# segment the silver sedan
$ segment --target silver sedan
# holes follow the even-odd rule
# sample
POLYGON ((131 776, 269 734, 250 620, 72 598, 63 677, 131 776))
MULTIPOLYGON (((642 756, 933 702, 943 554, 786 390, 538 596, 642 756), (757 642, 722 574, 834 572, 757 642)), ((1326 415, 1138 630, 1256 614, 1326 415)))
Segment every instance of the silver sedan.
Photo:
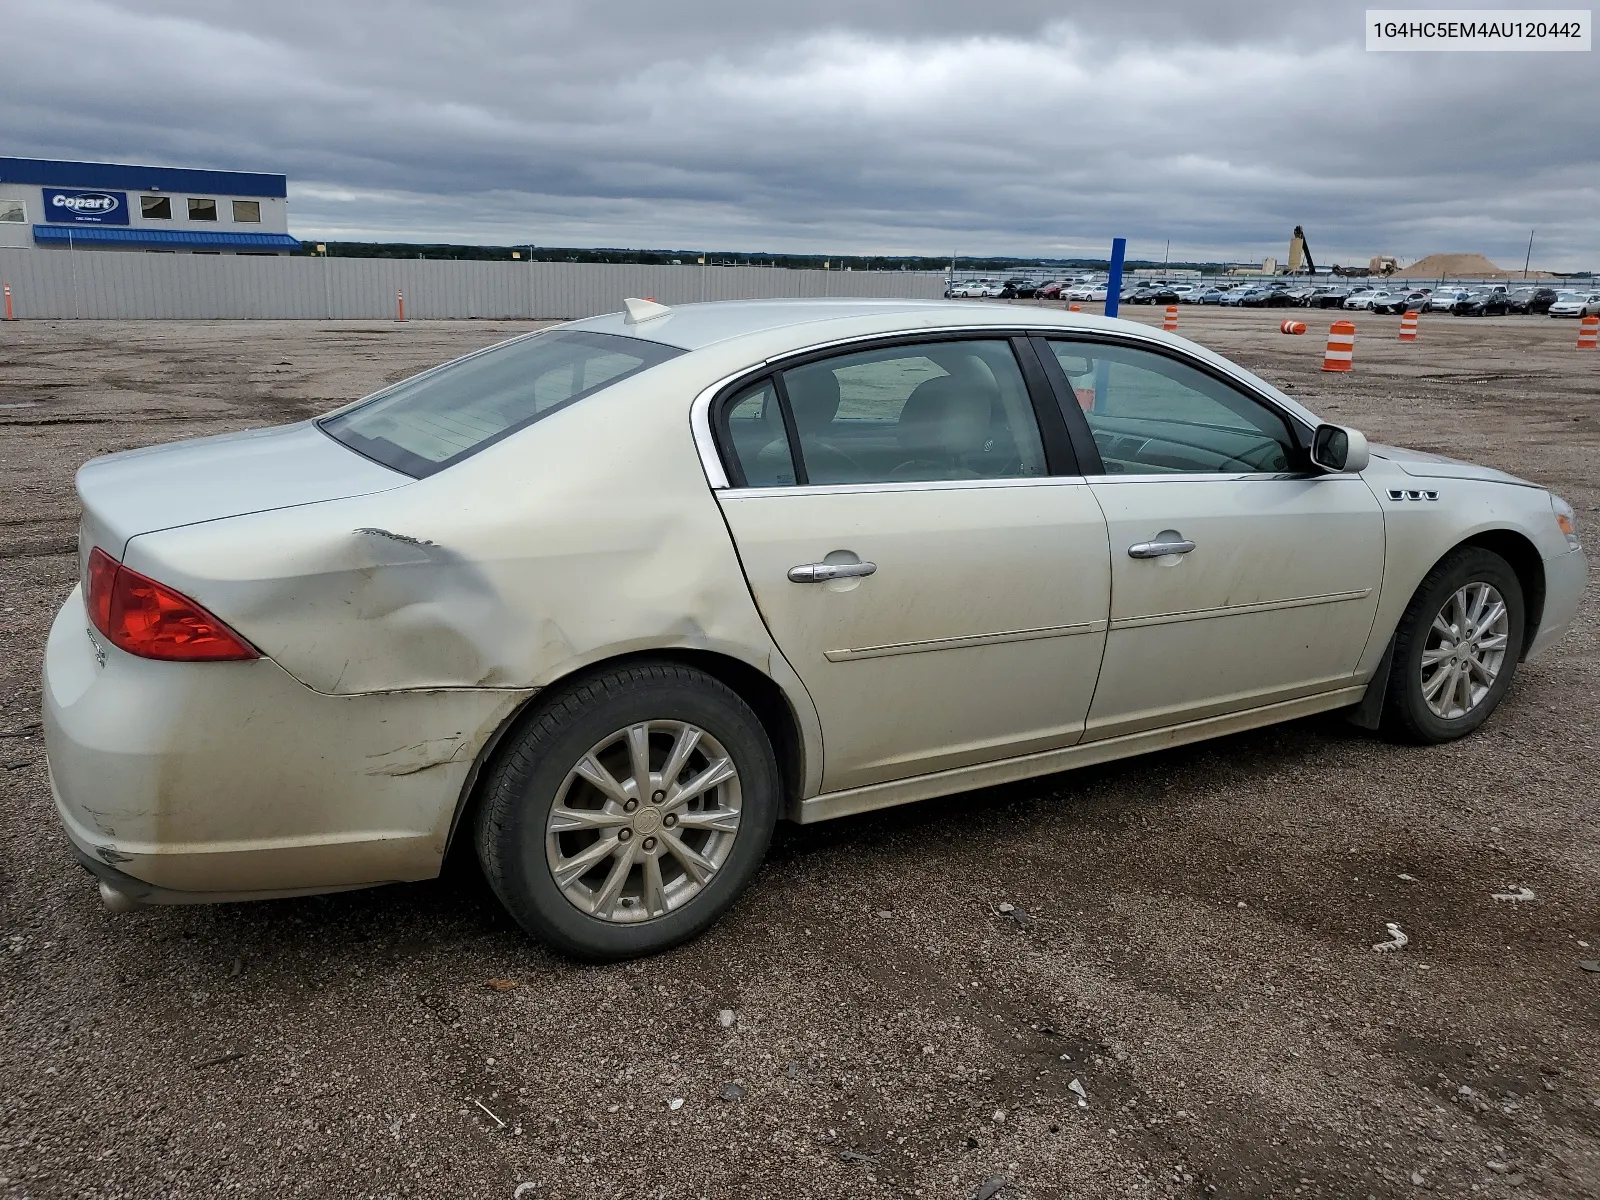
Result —
POLYGON ((303 894, 433 877, 453 841, 471 842, 494 891, 528 932, 574 955, 609 960, 668 947, 708 927, 754 878, 778 819, 810 822, 1109 760, 1329 710, 1414 743, 1457 739, 1489 719, 1522 660, 1555 642, 1573 618, 1588 573, 1568 505, 1540 487, 1489 468, 1367 443, 1203 347, 1132 322, 1005 305, 833 300, 665 306, 630 299, 624 311, 531 334, 448 363, 314 421, 112 455, 79 471, 81 575, 52 628, 44 661, 45 731, 54 796, 66 833, 112 907, 303 894))

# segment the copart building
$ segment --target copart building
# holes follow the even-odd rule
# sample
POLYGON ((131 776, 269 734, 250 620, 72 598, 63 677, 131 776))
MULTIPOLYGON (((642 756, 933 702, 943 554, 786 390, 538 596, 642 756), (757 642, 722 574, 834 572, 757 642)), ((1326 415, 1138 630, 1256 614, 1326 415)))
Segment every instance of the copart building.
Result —
POLYGON ((299 249, 299 242, 287 234, 286 175, 0 157, 0 247, 35 247, 43 249, 110 250, 174 253, 283 255, 299 249))

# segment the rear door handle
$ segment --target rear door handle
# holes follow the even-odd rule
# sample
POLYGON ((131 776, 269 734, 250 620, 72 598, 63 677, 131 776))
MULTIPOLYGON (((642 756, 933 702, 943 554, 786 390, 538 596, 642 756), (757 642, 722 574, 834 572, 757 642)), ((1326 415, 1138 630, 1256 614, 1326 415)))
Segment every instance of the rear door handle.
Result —
POLYGON ((1196 543, 1183 537, 1181 533, 1175 530, 1162 530, 1152 541, 1137 543, 1129 547, 1128 552, 1129 556, 1136 559, 1152 559, 1174 554, 1188 554, 1196 548, 1196 543))
POLYGON ((852 562, 834 563, 821 562, 794 566, 788 570, 787 577, 793 583, 818 583, 844 578, 872 576, 878 568, 874 562, 852 562))

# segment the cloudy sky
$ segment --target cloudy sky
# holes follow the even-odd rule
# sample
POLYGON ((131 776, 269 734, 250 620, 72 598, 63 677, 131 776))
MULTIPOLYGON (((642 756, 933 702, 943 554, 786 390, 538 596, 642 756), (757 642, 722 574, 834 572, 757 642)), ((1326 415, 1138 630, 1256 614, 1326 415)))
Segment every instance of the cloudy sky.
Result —
POLYGON ((650 0, 316 0, 5 0, 0 30, 0 154, 277 171, 290 176, 291 231, 301 237, 865 253, 1103 254, 1112 235, 1128 236, 1132 256, 1225 259, 1282 255, 1293 224, 1303 224, 1320 261, 1477 250, 1519 266, 1532 228, 1535 266, 1600 269, 1600 53, 1368 54, 1362 3, 966 0, 650 0))

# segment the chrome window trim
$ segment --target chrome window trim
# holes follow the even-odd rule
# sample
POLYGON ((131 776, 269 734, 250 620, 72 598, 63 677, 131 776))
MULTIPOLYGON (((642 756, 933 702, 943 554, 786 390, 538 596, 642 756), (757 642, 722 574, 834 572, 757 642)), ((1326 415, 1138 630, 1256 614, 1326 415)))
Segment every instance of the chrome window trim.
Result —
POLYGON ((1110 474, 1087 476, 1086 479, 1094 485, 1181 482, 1305 481, 1332 478, 1337 476, 1319 473, 1271 472, 1196 472, 1192 473, 1176 472, 1157 472, 1140 474, 1110 474))
POLYGON ((987 479, 908 481, 825 484, 813 484, 801 486, 725 488, 728 498, 772 497, 778 496, 911 492, 989 489, 1049 485, 1079 487, 1086 486, 1087 480, 1081 476, 1034 476, 987 479))
MULTIPOLYGON (((710 417, 711 405, 722 390, 760 367, 746 367, 716 381, 698 393, 691 407, 690 420, 693 440, 709 485, 714 490, 730 489, 731 484, 711 430, 710 417)), ((740 489, 745 490, 771 490, 767 489, 740 489)))
POLYGON ((1031 334, 1032 329, 1013 323, 975 325, 940 325, 845 337, 822 342, 783 352, 763 360, 761 368, 777 367, 788 360, 835 348, 860 344, 867 345, 882 341, 895 341, 910 337, 932 336, 936 338, 949 334, 984 333, 995 339, 1004 340, 1014 336, 1031 334))
MULTIPOLYGON (((708 483, 713 490, 730 490, 732 486, 711 430, 710 410, 719 393, 745 378, 781 368, 787 362, 823 351, 898 341, 906 338, 980 334, 997 339, 1016 337, 1071 337, 1086 334, 1139 348, 1151 347, 1181 359, 1196 370, 1224 373, 1231 385, 1266 406, 1291 425, 1305 426, 1305 418, 1283 408, 1273 397, 1262 392, 1225 358, 1220 365, 1193 358, 1169 341, 1140 331, 1073 325, 1031 325, 1022 321, 972 325, 936 325, 848 336, 786 350, 728 374, 697 393, 690 412, 691 431, 708 483)), ((1307 478, 1295 473, 1252 473, 1229 475, 1172 473, 1146 476, 1053 476, 1048 478, 1078 480, 1091 477, 1097 482, 1109 479, 1132 481, 1181 478, 1307 478)), ((787 493, 809 489, 765 488, 732 489, 742 492, 787 493)), ((1043 482, 1042 478, 1009 480, 954 482, 1043 482)), ((856 487, 897 487, 902 485, 871 484, 856 487)))

